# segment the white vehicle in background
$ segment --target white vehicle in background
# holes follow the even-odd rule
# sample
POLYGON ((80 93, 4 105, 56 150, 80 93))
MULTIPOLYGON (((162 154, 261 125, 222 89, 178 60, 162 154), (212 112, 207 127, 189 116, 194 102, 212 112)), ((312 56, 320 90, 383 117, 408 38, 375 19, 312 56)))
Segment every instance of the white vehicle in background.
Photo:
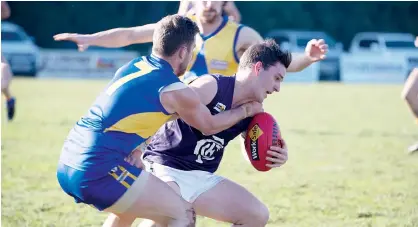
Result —
POLYGON ((386 83, 403 83, 410 73, 413 68, 418 67, 418 49, 414 44, 415 38, 412 34, 406 33, 392 33, 370 32, 362 32, 355 35, 351 43, 349 53, 343 56, 341 63, 342 75, 342 81, 347 82, 386 83))
POLYGON ((318 63, 319 65, 319 74, 317 79, 320 81, 340 81, 340 57, 343 52, 343 45, 335 41, 335 39, 330 36, 326 33, 321 31, 310 31, 290 30, 286 30, 276 29, 278 30, 273 30, 267 33, 266 38, 272 38, 284 49, 297 53, 303 53, 308 42, 313 39, 324 39, 329 47, 329 51, 326 59, 318 63))
POLYGON ((358 54, 367 55, 367 54, 374 55, 397 56, 402 56, 406 57, 407 65, 407 71, 410 72, 413 68, 418 67, 418 48, 414 46, 415 36, 408 33, 389 33, 367 32, 363 32, 355 35, 351 43, 350 53, 354 54, 358 54))
POLYGON ((32 37, 28 36, 22 27, 13 23, 4 21, 1 24, 1 50, 2 54, 8 61, 14 74, 17 75, 25 75, 36 76, 37 73, 40 66, 40 57, 39 48, 35 44, 32 37))

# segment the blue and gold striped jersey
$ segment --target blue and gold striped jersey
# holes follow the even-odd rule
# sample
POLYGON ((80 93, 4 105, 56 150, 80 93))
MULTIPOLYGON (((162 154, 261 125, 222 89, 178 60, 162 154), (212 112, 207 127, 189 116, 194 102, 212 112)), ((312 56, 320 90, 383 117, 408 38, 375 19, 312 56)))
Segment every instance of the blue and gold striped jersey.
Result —
POLYGON ((108 168, 106 162, 111 166, 114 160, 122 159, 130 154, 130 152, 155 133, 171 116, 164 108, 160 101, 160 94, 163 89, 169 85, 176 83, 181 83, 168 62, 153 55, 144 57, 136 58, 119 69, 112 80, 106 87, 93 104, 86 115, 81 118, 72 129, 64 145, 63 151, 60 160, 63 163, 76 169, 83 170, 97 166, 100 164, 101 168, 108 168))
MULTIPOLYGON (((235 74, 238 68, 239 60, 235 48, 239 33, 239 32, 244 26, 231 21, 225 16, 220 26, 212 33, 206 36, 201 34, 196 37, 196 47, 193 51, 193 55, 192 60, 188 67, 187 71, 184 75, 183 80, 185 83, 189 83, 198 77, 205 74, 219 74, 227 76, 231 76, 235 74)), ((196 21, 195 15, 187 15, 194 21, 196 21)))

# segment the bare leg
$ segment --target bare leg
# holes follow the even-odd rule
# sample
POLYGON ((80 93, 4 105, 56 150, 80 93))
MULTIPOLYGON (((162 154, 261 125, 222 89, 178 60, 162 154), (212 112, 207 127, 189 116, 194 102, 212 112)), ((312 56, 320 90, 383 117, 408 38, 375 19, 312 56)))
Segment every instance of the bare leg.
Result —
POLYGON ((13 120, 13 119, 15 115, 15 98, 11 96, 10 88, 10 84, 13 76, 9 65, 4 57, 2 55, 1 60, 1 89, 2 93, 6 99, 7 101, 7 111, 8 121, 13 120))
POLYGON ((164 226, 171 227, 185 227, 194 226, 191 213, 191 205, 187 206, 187 204, 169 185, 150 174, 142 193, 137 197, 135 202, 127 211, 122 214, 114 214, 110 215, 102 227, 110 227, 131 226, 133 222, 136 218, 141 218, 152 219, 164 226))
POLYGON ((4 57, 2 55, 1 60, 1 90, 6 99, 6 100, 10 100, 12 97, 11 93, 9 88, 13 74, 12 73, 9 65, 4 57))
MULTIPOLYGON (((418 69, 414 69, 409 76, 405 84, 404 88, 402 92, 402 98, 405 99, 408 105, 415 117, 417 124, 418 122, 418 69)), ((411 153, 418 151, 418 144, 414 144, 407 149, 411 153)))
POLYGON ((218 184, 212 189, 207 191, 198 197, 193 204, 193 206, 197 214, 203 216, 215 219, 219 221, 233 223, 233 226, 250 227, 264 227, 267 223, 269 219, 269 213, 268 208, 253 195, 243 187, 229 180, 225 179, 218 184))
MULTIPOLYGON (((159 223, 158 224, 152 220, 155 220, 156 222, 155 218, 151 220, 145 220, 141 222, 138 226, 139 227, 161 227, 164 226, 159 223)), ((167 182, 167 183, 177 194, 181 196, 180 191, 180 189, 178 185, 174 182, 167 182)), ((190 206, 192 205, 185 201, 183 202, 186 203, 186 206, 190 206)), ((195 215, 196 214, 192 214, 194 217, 192 217, 194 220, 195 223, 195 215)))

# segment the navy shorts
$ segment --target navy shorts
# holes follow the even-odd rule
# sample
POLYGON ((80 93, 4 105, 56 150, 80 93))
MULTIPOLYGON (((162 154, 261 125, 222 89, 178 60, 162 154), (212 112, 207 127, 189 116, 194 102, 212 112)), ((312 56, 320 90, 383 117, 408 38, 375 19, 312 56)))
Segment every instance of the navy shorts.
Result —
MULTIPOLYGON (((59 184, 66 193, 74 198, 77 203, 83 203, 94 206, 101 211, 110 207, 116 203, 126 193, 131 188, 133 192, 130 193, 139 193, 140 187, 144 186, 146 182, 138 182, 147 180, 145 178, 148 173, 124 161, 115 164, 114 167, 106 171, 97 172, 87 171, 82 171, 78 170, 59 162, 57 172, 57 176, 59 184)), ((129 199, 123 199, 128 203, 133 203, 133 198, 129 199)))

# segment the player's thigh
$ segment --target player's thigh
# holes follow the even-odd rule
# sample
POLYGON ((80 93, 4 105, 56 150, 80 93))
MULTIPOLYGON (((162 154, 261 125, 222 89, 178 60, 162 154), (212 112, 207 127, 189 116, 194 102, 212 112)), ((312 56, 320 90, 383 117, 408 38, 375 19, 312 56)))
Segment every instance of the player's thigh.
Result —
POLYGON ((407 96, 409 92, 414 91, 418 91, 418 68, 415 68, 410 74, 408 77, 408 78, 405 83, 404 87, 402 91, 402 97, 406 97, 407 96))
POLYGON ((7 63, 1 63, 1 87, 2 89, 6 88, 10 85, 12 77, 12 73, 10 67, 7 63))
MULTIPOLYGON (((161 227, 159 226, 164 226, 168 225, 168 220, 170 220, 166 218, 157 213, 149 212, 146 218, 150 220, 143 220, 143 222, 137 227, 141 227, 145 226, 147 227, 152 226, 156 226, 161 227), (155 225, 155 223, 158 223, 158 225, 155 225)), ((173 191, 180 196, 180 189, 178 185, 174 182, 167 182, 167 185, 172 188, 173 191)), ((186 206, 189 210, 191 208, 191 204, 188 204, 185 200, 184 203, 186 203, 185 208, 186 206)), ((195 217, 188 217, 189 219, 193 219, 195 217)), ((189 216, 194 215, 190 213, 189 216)))
POLYGON ((167 184, 151 174, 145 172, 142 174, 148 174, 148 178, 146 183, 141 193, 135 200, 132 205, 123 213, 126 215, 152 219, 160 223, 167 223, 168 220, 173 219, 183 219, 187 218, 187 210, 191 208, 191 205, 188 206, 186 201, 185 201, 167 184))
POLYGON ((243 187, 229 180, 225 179, 216 185, 216 186, 200 195, 194 202, 193 204, 196 214, 222 221, 236 224, 241 223, 245 220, 268 219, 268 210, 266 206, 251 193, 243 187))
POLYGON ((8 64, 8 62, 6 58, 2 55, 1 56, 1 63, 5 63, 8 64))

